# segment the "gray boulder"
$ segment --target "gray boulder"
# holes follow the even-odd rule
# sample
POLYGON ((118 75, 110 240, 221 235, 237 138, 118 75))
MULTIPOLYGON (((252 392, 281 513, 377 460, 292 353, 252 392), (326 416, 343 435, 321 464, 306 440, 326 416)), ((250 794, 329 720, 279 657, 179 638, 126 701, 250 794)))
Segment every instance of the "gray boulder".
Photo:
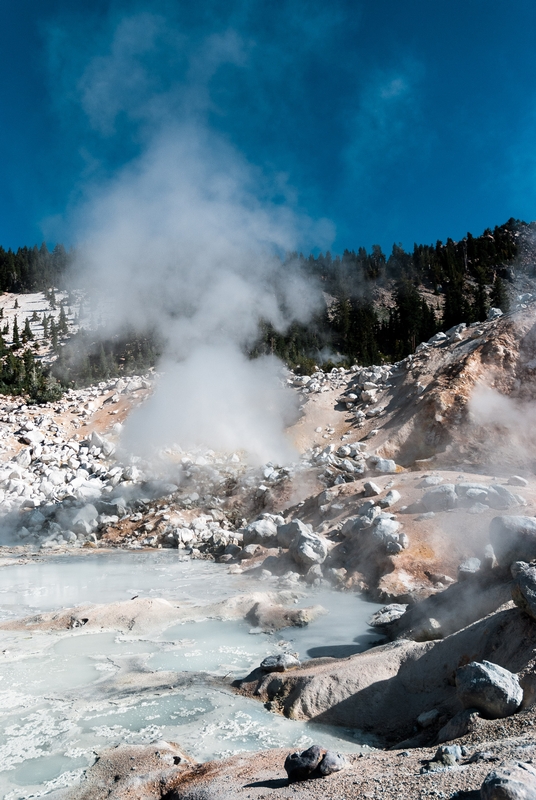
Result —
POLYGON ((458 762, 462 760, 462 748, 457 745, 440 745, 437 750, 432 761, 438 762, 445 766, 455 766, 458 762))
POLYGON ((436 741, 439 743, 445 742, 460 738, 475 729, 482 720, 476 709, 466 709, 456 715, 443 726, 438 732, 436 741))
POLYGON ((454 484, 443 484, 425 493, 422 499, 422 504, 426 511, 444 511, 452 509, 456 507, 458 503, 458 496, 455 490, 454 484))
POLYGON ((398 533, 400 529, 400 524, 396 519, 392 519, 391 517, 380 514, 374 521, 372 529, 372 534, 383 542, 394 540, 398 541, 398 533))
POLYGON ((98 527, 98 512, 96 508, 93 504, 87 504, 79 509, 72 519, 71 528, 75 533, 79 533, 84 535, 88 535, 98 527))
POLYGON ((289 783, 305 780, 311 777, 319 765, 322 758, 322 753, 321 749, 318 745, 314 745, 301 753, 296 752, 288 755, 284 764, 284 768, 287 773, 289 783))
POLYGON ((536 769, 529 764, 517 761, 509 761, 504 763, 487 775, 480 790, 482 800, 536 800, 536 769))
POLYGON ((315 564, 310 567, 305 576, 305 580, 309 585, 313 585, 317 582, 323 580, 324 576, 321 564, 315 564))
POLYGON ((473 662, 459 668, 456 672, 456 680, 457 694, 465 709, 476 708, 485 718, 494 719, 506 717, 516 712, 520 707, 523 697, 523 691, 516 675, 497 665, 487 661, 473 662))
POLYGON ((244 545, 257 544, 269 546, 277 543, 278 526, 270 519, 261 519, 253 522, 246 526, 243 532, 243 539, 244 545))
POLYGON ((318 535, 307 530, 294 539, 289 549, 290 554, 296 563, 307 568, 315 564, 322 564, 326 559, 328 552, 328 544, 325 538, 318 535))
POLYGON ((388 554, 396 555, 409 546, 409 540, 407 536, 400 532, 400 524, 392 515, 381 513, 375 520, 371 528, 366 532, 370 540, 382 546, 388 554))
POLYGON ((18 454, 13 458, 13 461, 23 468, 26 468, 30 466, 32 459, 30 448, 27 447, 20 450, 18 454))
POLYGON ((342 754, 327 750, 323 758, 318 767, 318 772, 324 777, 342 770, 348 766, 348 762, 342 754))
POLYGON ((396 489, 392 489, 394 490, 389 491, 385 497, 378 502, 379 506, 383 508, 388 508, 395 504, 401 500, 401 495, 396 489))
POLYGON ((381 494, 381 488, 376 484, 372 482, 366 482, 363 486, 365 496, 368 497, 376 496, 381 494))
POLYGON ((472 577, 480 571, 481 567, 481 560, 475 557, 473 557, 466 560, 459 565, 458 570, 458 581, 462 581, 472 577))
POLYGON ((524 487, 528 485, 528 480, 520 476, 514 475, 508 479, 508 485, 520 487, 524 487))
POLYGON ((396 462, 391 459, 387 459, 376 456, 374 456, 369 459, 368 464, 376 471, 383 474, 392 474, 396 473, 397 469, 396 462))
POLYGON ((298 536, 302 534, 311 532, 311 528, 299 520, 293 520, 291 522, 277 526, 277 544, 284 548, 289 548, 293 540, 298 536))
POLYGON ((262 661, 259 667, 266 672, 282 672, 300 666, 300 661, 295 656, 285 653, 269 656, 262 661))
POLYGON ((522 561, 529 562, 536 558, 536 518, 521 516, 498 516, 491 521, 489 533, 492 546, 499 565, 508 568, 514 561, 522 561))
POLYGON ((496 510, 506 510, 519 504, 514 494, 513 494, 505 487, 498 484, 494 484, 489 487, 487 496, 486 503, 496 510))
POLYGON ((512 589, 512 598, 515 604, 535 620, 536 618, 536 567, 523 562, 515 562, 510 569, 514 578, 514 583, 512 589))
POLYGON ((382 628, 399 619, 402 615, 406 613, 408 606, 407 604, 401 604, 393 603, 383 607, 373 614, 369 619, 367 624, 372 627, 382 628))

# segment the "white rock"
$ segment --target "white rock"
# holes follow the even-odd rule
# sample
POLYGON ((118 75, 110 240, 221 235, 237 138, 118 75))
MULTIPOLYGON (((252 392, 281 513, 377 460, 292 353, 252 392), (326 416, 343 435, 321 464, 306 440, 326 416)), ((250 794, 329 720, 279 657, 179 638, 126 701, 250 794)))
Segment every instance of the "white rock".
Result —
POLYGON ((392 489, 394 490, 389 491, 385 497, 379 501, 380 507, 385 508, 390 507, 399 501, 400 501, 401 497, 400 493, 396 489, 392 489))
POLYGON ((317 534, 309 532, 303 532, 291 543, 289 551, 296 563, 308 567, 317 564, 322 564, 326 558, 328 553, 328 544, 327 540, 317 534))
POLYGON ((392 474, 397 472, 397 466, 395 461, 391 459, 387 459, 376 456, 372 456, 369 460, 369 464, 377 471, 384 474, 392 474))
POLYGON ((526 486, 528 485, 528 481, 524 478, 520 476, 514 475, 508 479, 508 485, 515 486, 526 486))
POLYGON ((39 444, 43 442, 45 438, 45 434, 39 430, 35 429, 24 433, 21 438, 24 443, 28 445, 34 445, 39 444))
POLYGON ((20 465, 20 466, 25 468, 30 466, 32 459, 31 453, 30 452, 30 448, 27 447, 22 449, 14 458, 13 461, 20 465))
POLYGON ((370 481, 363 485, 364 492, 366 497, 372 497, 381 494, 381 488, 376 484, 370 481))

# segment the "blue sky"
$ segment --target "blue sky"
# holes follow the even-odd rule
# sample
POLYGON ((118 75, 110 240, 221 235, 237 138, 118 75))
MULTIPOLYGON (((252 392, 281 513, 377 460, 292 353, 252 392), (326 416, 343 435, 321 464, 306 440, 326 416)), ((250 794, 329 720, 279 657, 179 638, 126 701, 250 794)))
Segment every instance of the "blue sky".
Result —
POLYGON ((145 154, 157 132, 188 123, 232 149, 257 177, 256 194, 273 204, 289 204, 297 213, 330 222, 317 242, 314 225, 302 231, 298 244, 306 252, 319 245, 335 252, 380 243, 387 252, 395 241, 407 246, 479 232, 514 217, 536 219, 536 4, 528 0, 352 0, 205 0, 74 3, 70 0, 23 0, 3 4, 0 16, 0 245, 14 248, 39 241, 76 243, 73 220, 88 197, 145 154))

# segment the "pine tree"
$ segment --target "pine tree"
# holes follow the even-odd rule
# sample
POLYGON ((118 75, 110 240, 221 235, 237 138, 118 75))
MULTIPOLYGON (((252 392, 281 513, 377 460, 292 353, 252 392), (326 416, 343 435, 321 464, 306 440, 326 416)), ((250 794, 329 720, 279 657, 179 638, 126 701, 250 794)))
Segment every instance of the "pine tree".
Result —
POLYGON ((68 327, 67 318, 65 312, 64 306, 62 304, 60 311, 58 326, 58 332, 64 335, 68 333, 68 327))
POLYGON ((22 339, 23 343, 33 340, 34 337, 31 329, 30 322, 28 317, 26 317, 23 331, 22 335, 22 339))
POLYGON ((15 316, 13 324, 12 336, 13 348, 17 348, 20 347, 20 340, 18 328, 18 324, 17 317, 15 316))
POLYGON ((50 318, 49 322, 50 332, 50 339, 53 351, 57 353, 58 345, 58 332, 56 324, 53 318, 50 318))
POLYGON ((472 314, 474 321, 485 321, 487 317, 489 306, 486 288, 485 271, 480 267, 477 272, 477 285, 474 297, 474 302, 472 310, 472 314))
POLYGON ((36 366, 34 357, 32 351, 28 349, 23 352, 24 376, 24 387, 25 391, 30 392, 32 391, 36 383, 36 366))
POLYGON ((15 299, 14 309, 18 309, 19 307, 18 298, 15 299))
POLYGON ((46 315, 47 314, 43 314, 42 322, 43 330, 43 336, 46 337, 48 336, 48 329, 49 321, 46 315))
POLYGON ((492 307, 501 309, 504 313, 509 310, 509 301, 504 282, 497 274, 492 287, 491 300, 492 307))

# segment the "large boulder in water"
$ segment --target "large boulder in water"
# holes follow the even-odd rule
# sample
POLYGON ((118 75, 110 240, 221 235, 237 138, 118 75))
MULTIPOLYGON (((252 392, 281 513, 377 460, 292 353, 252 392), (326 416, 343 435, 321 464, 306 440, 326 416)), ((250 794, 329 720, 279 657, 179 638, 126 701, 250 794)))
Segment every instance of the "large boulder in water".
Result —
POLYGON ((510 716, 520 708, 523 698, 523 691, 516 675, 493 663, 486 661, 472 662, 459 668, 456 672, 456 684, 458 696, 464 708, 476 708, 485 718, 496 719, 510 716))
POLYGON ((523 516, 498 516, 491 520, 489 532, 490 539, 495 555, 500 566, 509 567, 514 561, 522 561, 529 562, 536 558, 536 518, 523 516))
POLYGON ((482 800, 534 800, 536 796, 536 769, 529 764, 517 761, 510 761, 502 764, 487 775, 481 787, 480 793, 482 800))

